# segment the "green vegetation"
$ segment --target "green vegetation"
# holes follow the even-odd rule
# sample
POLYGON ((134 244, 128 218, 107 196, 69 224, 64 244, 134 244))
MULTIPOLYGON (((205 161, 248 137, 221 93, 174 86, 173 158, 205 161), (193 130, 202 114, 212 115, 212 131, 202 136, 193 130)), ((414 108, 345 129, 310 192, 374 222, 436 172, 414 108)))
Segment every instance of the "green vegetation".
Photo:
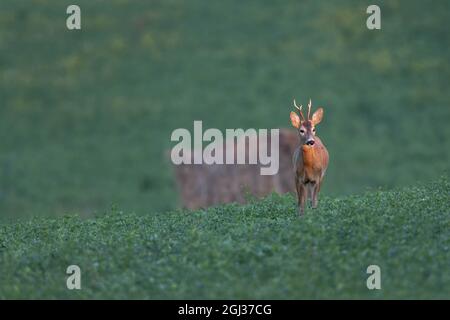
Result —
POLYGON ((289 126, 289 113, 293 97, 304 104, 311 96, 314 106, 325 106, 325 118, 318 131, 330 151, 331 161, 323 191, 324 196, 341 196, 364 191, 368 188, 404 186, 435 179, 449 169, 450 143, 450 96, 448 91, 450 44, 448 26, 450 19, 449 0, 421 1, 378 1, 382 9, 382 31, 369 31, 365 26, 369 1, 207 1, 201 0, 175 1, 78 0, 82 10, 82 31, 68 31, 65 26, 66 8, 73 1, 31 1, 1 0, 0 8, 0 219, 7 220, 33 216, 55 216, 72 213, 88 216, 105 211, 114 204, 125 211, 147 214, 175 209, 178 205, 172 170, 165 153, 172 145, 169 134, 178 127, 191 128, 194 120, 204 120, 204 127, 231 128, 276 128, 289 126))
POLYGON ((308 212, 302 220, 297 218, 293 197, 273 195, 261 201, 252 201, 245 206, 229 205, 189 213, 180 211, 144 216, 113 211, 106 215, 87 220, 72 216, 55 219, 39 219, 0 227, 0 298, 259 298, 448 298, 450 294, 450 274, 448 270, 450 259, 450 210, 449 206, 450 182, 442 178, 438 182, 394 191, 380 191, 334 199, 327 197, 322 200, 318 209, 308 212), (381 267, 382 289, 369 291, 366 287, 366 267, 374 263, 381 267), (82 290, 69 291, 66 287, 66 267, 72 264, 80 265, 82 290))

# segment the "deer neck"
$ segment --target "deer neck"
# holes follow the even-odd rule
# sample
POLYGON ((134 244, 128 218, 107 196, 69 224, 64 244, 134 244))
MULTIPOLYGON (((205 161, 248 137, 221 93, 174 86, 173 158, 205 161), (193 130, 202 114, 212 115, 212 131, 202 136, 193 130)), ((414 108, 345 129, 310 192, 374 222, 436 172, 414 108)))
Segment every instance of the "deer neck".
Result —
POLYGON ((316 150, 315 146, 309 146, 303 145, 302 148, 303 161, 304 165, 311 165, 314 163, 316 150))

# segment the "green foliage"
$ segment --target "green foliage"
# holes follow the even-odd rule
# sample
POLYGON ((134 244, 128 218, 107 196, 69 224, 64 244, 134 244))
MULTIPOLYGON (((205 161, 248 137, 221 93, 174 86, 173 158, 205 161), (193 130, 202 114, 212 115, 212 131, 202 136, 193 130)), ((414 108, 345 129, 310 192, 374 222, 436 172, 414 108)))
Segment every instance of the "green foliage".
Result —
POLYGON ((203 298, 237 299, 242 298, 366 298, 370 299, 397 298, 448 298, 450 294, 450 275, 448 268, 450 257, 450 212, 449 205, 450 183, 444 178, 437 182, 401 190, 371 192, 364 195, 321 199, 318 209, 308 211, 302 220, 297 217, 294 199, 290 196, 273 195, 261 201, 242 206, 234 205, 221 206, 204 211, 188 212, 178 211, 146 216, 122 213, 116 210, 106 215, 86 220, 73 215, 55 219, 37 219, 27 222, 0 226, 0 298, 178 298, 182 299, 203 298), (373 264, 381 266, 382 290, 367 290, 366 285, 366 267, 373 264), (80 265, 82 290, 69 291, 66 287, 66 267, 72 264, 80 265))
POLYGON ((204 128, 276 128, 289 126, 289 113, 293 97, 304 104, 311 96, 314 106, 325 106, 325 118, 318 131, 329 149, 331 160, 323 193, 330 196, 350 194, 367 188, 400 186, 436 178, 449 168, 450 144, 450 96, 448 91, 450 44, 448 28, 450 10, 448 0, 422 1, 379 1, 382 11, 382 31, 368 31, 365 24, 368 1, 181 1, 78 0, 82 10, 82 31, 68 31, 65 26, 66 8, 72 1, 29 1, 3 0, 0 4, 0 218, 43 215, 59 215, 76 211, 85 216, 104 211, 114 203, 130 212, 145 213, 174 209, 177 205, 177 195, 166 151, 171 147, 170 134, 176 127, 192 128, 193 120, 204 120, 204 128))

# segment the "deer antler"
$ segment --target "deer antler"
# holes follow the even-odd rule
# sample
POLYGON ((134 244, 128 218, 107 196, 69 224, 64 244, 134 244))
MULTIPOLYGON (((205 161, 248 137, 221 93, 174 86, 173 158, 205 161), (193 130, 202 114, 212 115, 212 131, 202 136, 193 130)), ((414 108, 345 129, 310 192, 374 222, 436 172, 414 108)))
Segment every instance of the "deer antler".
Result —
POLYGON ((295 108, 297 108, 299 111, 300 115, 302 119, 302 121, 305 121, 305 118, 302 112, 302 104, 299 108, 297 105, 295 99, 293 101, 295 108))
POLYGON ((311 100, 310 98, 308 105, 308 112, 307 117, 308 115, 308 120, 310 120, 310 116, 312 104, 311 100))

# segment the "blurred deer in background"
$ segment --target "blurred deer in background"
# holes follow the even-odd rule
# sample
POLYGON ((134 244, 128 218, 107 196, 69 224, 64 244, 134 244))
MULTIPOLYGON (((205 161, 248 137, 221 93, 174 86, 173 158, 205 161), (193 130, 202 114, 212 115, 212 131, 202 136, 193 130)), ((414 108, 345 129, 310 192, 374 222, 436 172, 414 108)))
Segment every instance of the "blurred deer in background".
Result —
POLYGON ((300 117, 294 112, 289 113, 292 125, 297 129, 300 140, 300 145, 294 153, 293 160, 295 175, 295 182, 298 198, 298 212, 301 217, 304 213, 305 203, 309 196, 311 200, 312 208, 316 208, 318 201, 318 194, 320 190, 321 184, 327 168, 329 160, 329 155, 327 150, 318 136, 316 136, 316 125, 321 122, 323 115, 323 109, 319 108, 310 119, 311 107, 311 100, 309 101, 308 108, 307 118, 303 117, 302 106, 298 107, 294 98, 294 105, 299 111, 300 117))

